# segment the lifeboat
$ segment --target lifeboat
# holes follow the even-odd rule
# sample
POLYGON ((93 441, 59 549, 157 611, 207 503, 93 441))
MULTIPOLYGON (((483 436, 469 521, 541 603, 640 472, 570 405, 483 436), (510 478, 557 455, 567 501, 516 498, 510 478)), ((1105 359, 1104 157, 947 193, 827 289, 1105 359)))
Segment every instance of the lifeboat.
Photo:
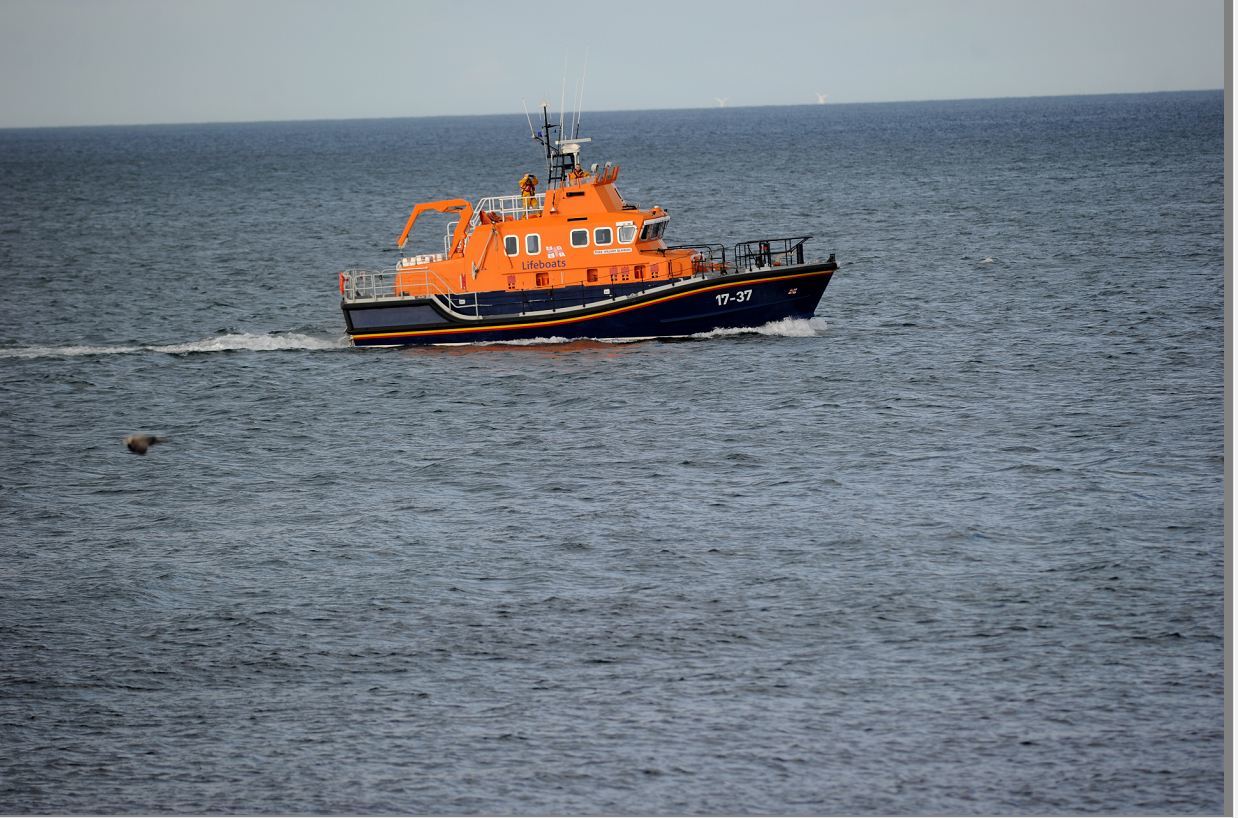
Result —
POLYGON ((440 251, 401 257, 393 268, 378 270, 349 269, 338 274, 341 304, 352 344, 359 347, 502 342, 546 338, 636 339, 685 336, 727 328, 756 328, 778 320, 811 318, 837 266, 834 255, 812 261, 804 249, 811 236, 753 238, 733 244, 668 245, 664 239, 671 215, 657 205, 647 209, 628 203, 616 188, 619 166, 581 167, 580 151, 589 138, 565 138, 542 107, 543 129, 533 136, 544 147, 547 179, 544 191, 535 190, 540 181, 526 174, 516 195, 489 196, 476 201, 452 199, 416 204, 396 242, 402 252, 420 215, 438 212, 454 219, 440 251))

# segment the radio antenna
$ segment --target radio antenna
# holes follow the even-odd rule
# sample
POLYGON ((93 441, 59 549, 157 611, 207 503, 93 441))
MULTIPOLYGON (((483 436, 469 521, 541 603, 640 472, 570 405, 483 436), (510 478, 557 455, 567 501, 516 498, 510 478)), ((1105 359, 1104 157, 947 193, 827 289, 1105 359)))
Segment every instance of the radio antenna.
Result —
POLYGON ((528 110, 526 100, 522 99, 522 104, 529 125, 532 138, 536 139, 536 132, 531 120, 531 116, 528 110))
POLYGON ((586 49, 584 64, 578 86, 578 93, 576 105, 576 116, 574 124, 572 137, 576 139, 579 135, 580 116, 583 103, 583 98, 585 83, 587 75, 588 52, 586 49))
POLYGON ((563 127, 565 116, 566 82, 567 64, 567 57, 565 56, 561 87, 560 120, 559 126, 560 130, 560 138, 564 138, 566 134, 563 127))

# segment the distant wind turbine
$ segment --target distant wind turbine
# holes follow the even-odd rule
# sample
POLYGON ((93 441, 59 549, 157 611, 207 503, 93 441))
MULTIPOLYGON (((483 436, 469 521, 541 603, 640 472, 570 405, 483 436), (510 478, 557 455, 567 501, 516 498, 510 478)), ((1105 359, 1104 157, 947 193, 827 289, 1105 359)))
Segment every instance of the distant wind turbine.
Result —
POLYGON ((818 104, 825 104, 827 100, 828 94, 820 92, 817 92, 817 100, 818 104))
POLYGON ((729 98, 715 98, 720 108, 727 107, 728 101, 729 103, 729 98))

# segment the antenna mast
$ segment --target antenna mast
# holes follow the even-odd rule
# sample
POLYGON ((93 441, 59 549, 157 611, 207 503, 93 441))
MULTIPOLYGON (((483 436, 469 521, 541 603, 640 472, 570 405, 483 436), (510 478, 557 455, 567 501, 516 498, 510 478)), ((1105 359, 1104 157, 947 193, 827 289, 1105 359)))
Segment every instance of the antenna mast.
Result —
POLYGON ((579 83, 576 104, 576 114, 572 136, 573 139, 577 138, 579 134, 580 119, 585 83, 587 72, 588 52, 586 51, 585 61, 584 65, 579 83))
POLYGON ((534 138, 544 146, 547 165, 547 188, 553 188, 565 182, 579 160, 580 145, 592 140, 588 138, 577 137, 570 139, 563 139, 564 123, 554 124, 549 120, 548 103, 542 104, 543 120, 543 127, 541 131, 534 134, 534 138), (560 138, 556 139, 554 133, 558 129, 560 138))
POLYGON ((526 118, 529 126, 532 138, 536 139, 537 137, 527 106, 527 102, 522 99, 522 105, 526 114, 526 118))

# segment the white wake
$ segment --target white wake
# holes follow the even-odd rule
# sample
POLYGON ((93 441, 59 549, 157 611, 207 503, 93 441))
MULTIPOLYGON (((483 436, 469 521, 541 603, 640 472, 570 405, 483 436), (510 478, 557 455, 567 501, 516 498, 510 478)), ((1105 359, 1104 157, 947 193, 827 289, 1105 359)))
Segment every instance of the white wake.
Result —
POLYGON ((232 333, 184 343, 160 345, 98 345, 0 347, 0 358, 14 358, 25 359, 112 355, 117 354, 150 353, 181 354, 250 351, 326 350, 347 348, 349 344, 346 337, 329 338, 298 333, 232 333))
POLYGON ((730 328, 713 330, 708 332, 694 334, 690 337, 703 339, 735 336, 749 334, 784 337, 813 337, 823 334, 828 328, 827 322, 820 318, 800 319, 788 318, 766 324, 762 326, 753 328, 730 328))
MULTIPOLYGON (((817 337, 828 329, 827 321, 818 318, 804 319, 787 318, 758 327, 719 329, 681 337, 692 339, 708 339, 753 334, 783 337, 817 337)), ((570 338, 559 336, 535 337, 537 338, 436 344, 432 346, 527 346, 560 345, 583 342, 611 344, 628 344, 656 339, 656 336, 613 338, 570 338)), ((666 336, 674 341, 676 336, 666 336)))

